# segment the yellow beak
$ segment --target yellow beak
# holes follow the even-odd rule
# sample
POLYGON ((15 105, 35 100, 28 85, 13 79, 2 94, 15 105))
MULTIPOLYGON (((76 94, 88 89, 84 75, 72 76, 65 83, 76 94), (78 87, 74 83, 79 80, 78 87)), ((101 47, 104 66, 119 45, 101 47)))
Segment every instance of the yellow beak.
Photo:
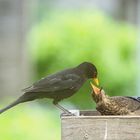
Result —
POLYGON ((98 78, 93 78, 93 80, 96 84, 98 86, 99 85, 99 81, 98 78))

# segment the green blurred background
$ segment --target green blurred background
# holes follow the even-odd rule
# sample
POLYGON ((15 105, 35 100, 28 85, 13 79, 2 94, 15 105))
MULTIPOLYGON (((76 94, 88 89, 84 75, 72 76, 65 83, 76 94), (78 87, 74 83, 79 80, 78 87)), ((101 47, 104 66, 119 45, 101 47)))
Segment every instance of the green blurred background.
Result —
MULTIPOLYGON (((76 1, 52 0, 53 1, 45 0, 37 0, 29 2, 25 0, 23 1, 15 0, 14 2, 10 2, 10 0, 0 1, 1 15, 0 40, 1 44, 0 49, 1 54, 0 61, 0 94, 1 108, 14 100, 22 94, 21 89, 30 85, 35 81, 45 76, 69 67, 73 67, 84 61, 88 61, 94 63, 98 70, 98 77, 101 85, 110 96, 118 95, 131 96, 139 95, 139 46, 138 34, 139 18, 138 12, 135 8, 139 5, 139 1, 134 1, 133 4, 122 0, 118 1, 118 2, 106 0, 101 3, 94 0, 92 1, 76 1)), ((22 104, 6 112, 0 116, 0 140, 61 140, 61 130, 60 111, 52 105, 52 101, 48 99, 44 99, 28 103, 22 104)), ((90 96, 91 89, 88 80, 76 95, 70 98, 61 102, 60 104, 69 109, 77 109, 82 110, 91 109, 95 110, 95 105, 90 96)))

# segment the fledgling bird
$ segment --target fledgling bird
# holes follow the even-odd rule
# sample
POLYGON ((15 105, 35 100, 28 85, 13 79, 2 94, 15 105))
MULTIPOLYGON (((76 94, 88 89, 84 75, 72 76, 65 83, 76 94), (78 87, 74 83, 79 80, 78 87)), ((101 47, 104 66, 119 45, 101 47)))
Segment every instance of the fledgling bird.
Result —
POLYGON ((96 104, 96 108, 98 112, 99 111, 102 115, 140 115, 140 101, 138 96, 138 98, 123 96, 115 96, 109 97, 109 96, 105 94, 105 92, 102 88, 100 89, 95 86, 91 83, 92 89, 93 89, 92 93, 92 97, 96 104))
POLYGON ((70 113, 70 112, 58 104, 58 102, 73 95, 73 94, 77 92, 88 79, 93 78, 97 85, 98 83, 97 74, 97 70, 95 66, 91 63, 87 62, 84 62, 79 65, 73 68, 70 68, 56 73, 48 76, 36 82, 31 86, 23 90, 24 94, 20 97, 14 102, 1 110, 0 109, 0 113, 4 113, 3 112, 20 103, 21 103, 34 100, 36 99, 45 98, 49 98, 53 99, 53 104, 57 106, 58 108, 62 110, 66 113, 70 113))

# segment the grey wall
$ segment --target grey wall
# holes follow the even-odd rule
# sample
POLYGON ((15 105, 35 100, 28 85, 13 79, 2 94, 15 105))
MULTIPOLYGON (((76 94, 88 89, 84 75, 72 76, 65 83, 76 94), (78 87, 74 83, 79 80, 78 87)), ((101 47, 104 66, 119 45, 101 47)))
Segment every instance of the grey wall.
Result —
POLYGON ((19 94, 21 88, 24 87, 28 76, 28 61, 26 47, 26 43, 27 25, 28 19, 27 21, 28 15, 28 6, 26 5, 27 1, 23 0, 0 0, 0 97, 2 97, 6 95, 12 96, 16 94, 19 94))

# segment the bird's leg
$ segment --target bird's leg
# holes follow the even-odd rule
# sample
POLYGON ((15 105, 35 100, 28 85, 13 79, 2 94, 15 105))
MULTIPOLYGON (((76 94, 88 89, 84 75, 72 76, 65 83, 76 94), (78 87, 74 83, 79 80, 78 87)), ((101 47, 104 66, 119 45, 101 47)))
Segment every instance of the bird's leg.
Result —
POLYGON ((73 116, 75 114, 73 114, 69 111, 57 103, 55 102, 52 103, 58 108, 64 112, 63 114, 65 114, 69 116, 73 116))
POLYGON ((70 112, 66 109, 57 103, 57 104, 54 105, 65 113, 68 114, 72 113, 70 112))

